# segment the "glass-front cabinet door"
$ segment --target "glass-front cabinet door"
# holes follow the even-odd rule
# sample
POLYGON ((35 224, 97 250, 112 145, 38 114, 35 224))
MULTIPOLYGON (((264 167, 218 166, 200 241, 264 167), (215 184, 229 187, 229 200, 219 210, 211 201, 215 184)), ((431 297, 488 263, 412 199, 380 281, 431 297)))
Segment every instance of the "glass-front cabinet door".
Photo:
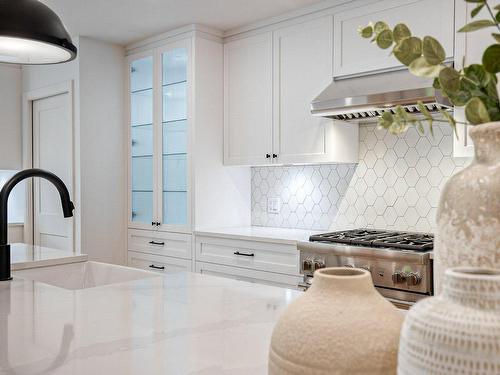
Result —
POLYGON ((161 51, 162 69, 162 178, 162 209, 163 225, 187 225, 188 199, 187 179, 188 171, 187 167, 188 153, 188 118, 187 113, 188 109, 187 92, 188 79, 187 75, 188 53, 186 47, 178 46, 161 51))
POLYGON ((154 157, 153 90, 153 56, 146 56, 130 62, 130 137, 131 141, 130 154, 130 201, 130 222, 152 225, 154 213, 154 157))
POLYGON ((190 80, 189 57, 189 43, 177 42, 170 45, 155 49, 150 56, 129 57, 130 67, 130 135, 131 140, 130 157, 130 208, 129 223, 130 227, 173 230, 188 229, 190 224, 189 163, 189 86, 190 80))

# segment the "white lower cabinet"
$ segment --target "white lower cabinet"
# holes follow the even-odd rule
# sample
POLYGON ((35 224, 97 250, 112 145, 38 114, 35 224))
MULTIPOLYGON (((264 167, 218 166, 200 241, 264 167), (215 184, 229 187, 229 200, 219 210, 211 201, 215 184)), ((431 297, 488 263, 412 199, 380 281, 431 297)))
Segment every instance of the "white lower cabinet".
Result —
POLYGON ((128 265, 132 267, 152 271, 165 274, 170 274, 178 272, 189 271, 191 270, 191 261, 189 260, 142 253, 132 251, 128 251, 128 265))
POLYGON ((243 268, 226 266, 222 265, 202 262, 196 262, 196 272, 202 274, 229 278, 242 281, 281 287, 292 289, 298 289, 297 285, 301 280, 300 276, 286 275, 243 268))
POLYGON ((207 236, 195 236, 195 245, 196 272, 226 277, 253 282, 290 288, 296 288, 301 279, 299 272, 299 254, 295 245, 278 243, 235 239, 207 236))
POLYGON ((191 234, 129 229, 128 232, 128 266, 166 274, 192 270, 192 248, 191 244, 192 238, 191 234))

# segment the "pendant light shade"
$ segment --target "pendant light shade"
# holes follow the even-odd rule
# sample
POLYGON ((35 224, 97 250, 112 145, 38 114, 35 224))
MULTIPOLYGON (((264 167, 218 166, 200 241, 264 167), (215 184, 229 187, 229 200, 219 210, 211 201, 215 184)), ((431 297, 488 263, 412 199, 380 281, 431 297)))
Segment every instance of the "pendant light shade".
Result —
POLYGON ((68 33, 57 14, 48 7, 37 0, 0 0, 0 62, 19 64, 54 64, 71 61, 76 58, 77 50, 68 33))

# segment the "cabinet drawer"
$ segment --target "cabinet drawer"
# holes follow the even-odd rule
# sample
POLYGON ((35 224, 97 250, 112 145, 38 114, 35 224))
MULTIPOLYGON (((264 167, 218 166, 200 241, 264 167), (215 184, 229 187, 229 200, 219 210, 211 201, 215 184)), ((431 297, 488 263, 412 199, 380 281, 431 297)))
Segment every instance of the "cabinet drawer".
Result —
POLYGON ((196 237, 196 261, 206 262, 270 272, 274 272, 292 275, 299 275, 299 254, 295 246, 282 244, 252 241, 237 240, 213 237, 196 237))
POLYGON ((186 271, 190 271, 191 265, 190 267, 191 262, 188 260, 155 255, 128 251, 128 266, 155 272, 167 274, 186 271))
POLYGON ((185 259, 191 259, 191 235, 187 234, 141 230, 140 230, 128 229, 128 250, 131 251, 175 257, 185 259))
POLYGON ((200 262, 196 262, 196 273, 229 278, 241 281, 283 287, 293 289, 298 289, 298 284, 301 280, 301 277, 274 273, 227 266, 216 264, 200 262))

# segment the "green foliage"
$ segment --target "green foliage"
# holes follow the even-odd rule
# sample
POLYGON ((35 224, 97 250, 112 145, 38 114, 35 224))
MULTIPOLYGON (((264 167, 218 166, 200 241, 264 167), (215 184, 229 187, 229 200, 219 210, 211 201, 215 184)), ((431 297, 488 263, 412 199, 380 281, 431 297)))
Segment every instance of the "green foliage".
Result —
MULTIPOLYGON (((500 72, 500 4, 492 8, 486 0, 465 0, 466 2, 477 4, 471 12, 471 18, 476 17, 483 9, 487 9, 492 19, 474 20, 461 28, 458 32, 470 32, 494 26, 498 31, 491 34, 495 42, 484 51, 481 64, 473 64, 458 70, 445 64, 446 53, 440 42, 431 36, 425 36, 421 38, 413 36, 407 25, 399 22, 392 30, 386 22, 380 21, 357 30, 363 38, 370 38, 379 48, 386 49, 392 48, 392 52, 396 59, 409 68, 410 72, 416 76, 433 78, 433 87, 441 91, 444 96, 448 98, 453 105, 460 107, 465 107, 465 114, 468 123, 474 125, 485 123, 491 121, 500 121, 500 104, 497 86, 498 80, 496 74, 500 72), (498 11, 495 15, 493 10, 498 11)), ((418 108, 422 116, 417 117, 407 112, 400 106, 384 112, 379 121, 379 126, 396 134, 406 131, 410 125, 415 126, 420 133, 424 131, 423 121, 427 123, 431 134, 433 122, 440 121, 448 122, 455 130, 457 122, 448 111, 440 109, 443 119, 433 118, 424 103, 418 102, 418 108)))

